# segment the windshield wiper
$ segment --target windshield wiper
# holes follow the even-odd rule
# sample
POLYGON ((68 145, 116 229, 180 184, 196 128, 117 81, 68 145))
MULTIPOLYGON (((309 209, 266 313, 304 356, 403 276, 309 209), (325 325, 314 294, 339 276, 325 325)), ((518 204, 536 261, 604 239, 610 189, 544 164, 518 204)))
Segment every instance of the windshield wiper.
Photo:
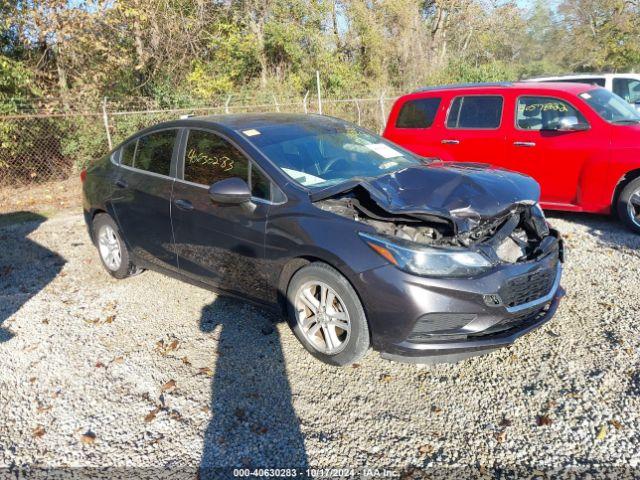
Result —
POLYGON ((619 120, 613 120, 612 123, 617 124, 638 124, 640 123, 640 119, 621 119, 619 120))

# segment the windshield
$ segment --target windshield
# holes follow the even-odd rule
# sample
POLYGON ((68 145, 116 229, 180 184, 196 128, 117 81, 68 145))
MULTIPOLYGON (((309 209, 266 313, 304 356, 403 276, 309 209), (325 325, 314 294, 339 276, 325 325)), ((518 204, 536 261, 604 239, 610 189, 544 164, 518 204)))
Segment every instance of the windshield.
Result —
POLYGON ((633 124, 640 123, 640 116, 632 106, 620 97, 602 88, 598 88, 578 95, 597 112, 599 116, 610 123, 621 124, 633 124))
POLYGON ((240 131, 246 137, 286 174, 299 184, 311 188, 322 188, 356 178, 370 178, 396 171, 409 166, 422 164, 421 160, 409 152, 377 136, 357 127, 331 119, 313 118, 303 122, 282 124, 270 124, 264 127, 240 131))

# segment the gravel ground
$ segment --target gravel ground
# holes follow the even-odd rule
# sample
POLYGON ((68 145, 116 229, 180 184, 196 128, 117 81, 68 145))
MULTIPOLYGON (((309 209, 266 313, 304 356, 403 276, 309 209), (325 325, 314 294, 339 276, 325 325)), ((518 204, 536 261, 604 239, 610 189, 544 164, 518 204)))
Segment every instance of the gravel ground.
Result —
POLYGON ((323 365, 306 353, 283 322, 269 334, 269 324, 279 319, 261 310, 149 271, 121 282, 104 273, 78 212, 63 212, 49 219, 0 227, 0 465, 12 467, 118 466, 175 468, 194 473, 199 466, 245 466, 384 467, 405 475, 430 467, 432 472, 483 473, 494 469, 588 469, 597 474, 606 469, 615 476, 640 464, 640 375, 639 370, 640 236, 629 233, 609 218, 580 215, 552 215, 551 222, 564 233, 569 251, 563 284, 568 292, 554 320, 506 349, 459 363, 423 367, 384 361, 373 351, 358 366, 338 369, 323 365))

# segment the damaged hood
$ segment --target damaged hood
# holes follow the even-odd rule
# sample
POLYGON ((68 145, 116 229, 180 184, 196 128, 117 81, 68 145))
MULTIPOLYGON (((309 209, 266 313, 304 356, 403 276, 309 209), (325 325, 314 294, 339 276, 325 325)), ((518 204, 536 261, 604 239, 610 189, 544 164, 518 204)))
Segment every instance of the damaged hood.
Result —
POLYGON ((372 179, 351 181, 312 193, 310 198, 314 202, 356 189, 364 189, 375 203, 389 213, 419 217, 423 215, 440 217, 452 221, 458 232, 467 232, 485 220, 504 214, 517 204, 531 204, 539 201, 540 189, 538 183, 530 177, 518 173, 492 167, 484 164, 456 163, 437 161, 429 164, 407 168, 372 179))

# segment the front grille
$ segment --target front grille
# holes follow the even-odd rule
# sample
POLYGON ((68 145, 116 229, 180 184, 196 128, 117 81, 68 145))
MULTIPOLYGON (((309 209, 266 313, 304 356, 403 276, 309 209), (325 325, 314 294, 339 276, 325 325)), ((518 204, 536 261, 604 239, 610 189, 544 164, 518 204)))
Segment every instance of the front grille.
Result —
POLYGON ((546 269, 533 272, 510 279, 500 290, 500 296, 507 307, 514 307, 525 304, 543 297, 549 293, 555 280, 556 273, 555 269, 546 269))

